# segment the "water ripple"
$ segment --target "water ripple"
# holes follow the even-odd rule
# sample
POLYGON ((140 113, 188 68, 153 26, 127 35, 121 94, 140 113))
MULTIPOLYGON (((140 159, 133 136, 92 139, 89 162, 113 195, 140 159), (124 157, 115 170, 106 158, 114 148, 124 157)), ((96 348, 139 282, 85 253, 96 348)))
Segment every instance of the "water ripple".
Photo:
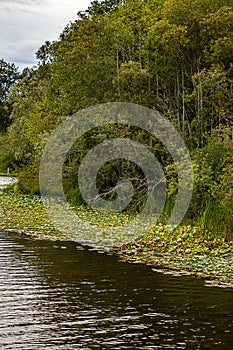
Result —
POLYGON ((65 249, 56 250, 61 245, 58 241, 56 247, 53 242, 35 241, 1 233, 0 238, 0 348, 4 350, 26 350, 49 349, 53 350, 92 349, 207 349, 231 350, 231 333, 233 329, 233 319, 232 290, 210 289, 205 287, 203 281, 187 277, 177 278, 157 274, 147 267, 131 265, 117 262, 116 258, 85 249, 77 249, 77 244, 68 242, 65 249))

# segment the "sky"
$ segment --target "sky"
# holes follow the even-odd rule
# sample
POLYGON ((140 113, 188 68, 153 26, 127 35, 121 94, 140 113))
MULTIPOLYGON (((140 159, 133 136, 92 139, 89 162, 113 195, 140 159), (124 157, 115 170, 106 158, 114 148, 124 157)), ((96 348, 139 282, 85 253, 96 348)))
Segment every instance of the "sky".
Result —
POLYGON ((77 19, 77 11, 86 10, 90 4, 91 0, 9 0, 0 0, 0 58, 8 62, 13 63, 21 70, 26 67, 31 67, 37 65, 35 54, 39 47, 47 40, 52 41, 58 39, 60 34, 68 23, 77 19))

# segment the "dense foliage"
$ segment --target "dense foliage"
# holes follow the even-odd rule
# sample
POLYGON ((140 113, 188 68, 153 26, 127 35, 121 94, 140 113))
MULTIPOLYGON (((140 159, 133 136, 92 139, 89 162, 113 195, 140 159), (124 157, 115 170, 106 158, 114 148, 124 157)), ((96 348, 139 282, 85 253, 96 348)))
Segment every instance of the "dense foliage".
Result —
MULTIPOLYGON (((233 70, 233 0, 156 0, 114 1, 93 1, 87 11, 78 14, 78 19, 66 27, 58 40, 52 43, 47 41, 37 52, 38 68, 23 74, 14 88, 7 90, 7 102, 11 107, 9 115, 3 113, 1 103, 1 119, 2 131, 5 131, 6 119, 8 128, 1 136, 1 146, 0 167, 3 172, 8 167, 19 174, 20 181, 17 190, 34 193, 38 192, 38 171, 41 154, 48 139, 54 129, 65 117, 89 106, 112 101, 123 101, 137 103, 159 111, 175 125, 184 139, 192 156, 195 175, 195 185, 192 203, 186 220, 193 220, 203 227, 210 227, 218 231, 232 232, 233 203, 232 124, 233 101, 232 76, 233 70)), ((163 164, 168 180, 168 199, 165 211, 169 214, 176 195, 176 182, 175 169, 168 154, 160 143, 141 131, 127 126, 113 125, 81 138, 73 147, 68 156, 64 171, 64 186, 70 199, 77 202, 81 201, 77 181, 78 166, 87 151, 103 139, 117 136, 130 137, 147 145, 156 155, 163 164)), ((98 179, 99 190, 112 199, 111 189, 121 177, 139 179, 134 184, 138 190, 138 197, 144 198, 145 188, 141 170, 117 159, 114 163, 106 164, 98 179)), ((143 203, 135 200, 133 210, 139 210, 143 203)))
POLYGON ((19 74, 15 65, 13 64, 7 63, 5 60, 1 59, 0 62, 0 132, 4 132, 10 123, 9 117, 11 113, 11 104, 8 100, 8 95, 12 86, 14 85, 19 77, 19 74))

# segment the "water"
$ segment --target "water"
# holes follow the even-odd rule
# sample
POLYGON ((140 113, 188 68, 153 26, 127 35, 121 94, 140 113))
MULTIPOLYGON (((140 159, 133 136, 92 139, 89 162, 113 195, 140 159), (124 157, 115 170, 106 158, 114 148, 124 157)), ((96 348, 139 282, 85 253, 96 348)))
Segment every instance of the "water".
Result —
POLYGON ((0 189, 7 186, 7 185, 11 185, 12 184, 17 183, 17 179, 12 177, 4 176, 0 176, 0 189))
POLYGON ((78 349, 195 349, 232 349, 233 313, 233 289, 205 288, 203 280, 186 276, 178 278, 153 272, 149 267, 118 262, 115 257, 102 254, 87 249, 83 250, 75 243, 59 243, 27 239, 11 234, 0 233, 0 349, 38 350, 43 349, 65 350, 78 349))

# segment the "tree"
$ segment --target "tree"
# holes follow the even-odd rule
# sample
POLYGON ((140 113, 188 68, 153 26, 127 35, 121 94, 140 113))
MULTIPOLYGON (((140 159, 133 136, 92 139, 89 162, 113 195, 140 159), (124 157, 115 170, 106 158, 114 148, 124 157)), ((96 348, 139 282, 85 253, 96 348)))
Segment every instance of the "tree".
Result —
POLYGON ((18 69, 15 65, 15 64, 8 63, 3 59, 1 59, 0 62, 0 100, 1 102, 5 102, 8 98, 8 94, 10 90, 11 87, 15 84, 19 77, 19 74, 18 69))
POLYGON ((52 43, 49 41, 45 41, 45 43, 40 47, 36 53, 36 57, 39 61, 39 65, 45 65, 51 63, 52 63, 53 59, 53 43, 52 43))
POLYGON ((94 16, 97 15, 103 15, 110 11, 114 9, 120 4, 124 1, 122 0, 105 0, 97 1, 99 0, 95 0, 91 2, 91 4, 86 11, 79 11, 78 13, 78 17, 81 19, 89 18, 94 16))
MULTIPOLYGON (((113 101, 134 102, 157 110, 177 126, 192 153, 195 175, 195 187, 190 215, 211 224, 210 213, 219 214, 219 228, 221 221, 226 220, 229 229, 232 215, 231 197, 232 193, 228 184, 232 185, 232 144, 228 145, 232 137, 232 119, 233 105, 232 90, 233 0, 103 0, 92 2, 87 11, 78 14, 78 19, 66 27, 57 41, 52 43, 48 41, 37 50, 38 67, 32 71, 25 72, 18 83, 3 85, 4 115, 9 115, 12 122, 1 142, 0 164, 2 168, 13 167, 21 173, 21 180, 29 179, 27 192, 30 191, 31 176, 36 184, 40 157, 47 139, 55 127, 67 116, 93 105, 113 101), (7 111, 8 106, 13 109, 7 111)), ((170 183, 168 194, 172 203, 177 193, 177 178, 174 164, 164 146, 150 134, 128 125, 111 125, 104 128, 96 128, 91 132, 85 134, 73 147, 64 166, 65 175, 64 182, 67 192, 72 198, 72 188, 76 189, 79 163, 90 149, 106 138, 129 138, 147 146, 163 164, 170 183)), ((136 168, 130 173, 131 166, 118 159, 105 165, 99 173, 98 184, 100 192, 114 197, 113 188, 122 177, 136 178, 135 185, 142 188, 143 197, 145 187, 141 186, 140 170, 136 168)))
POLYGON ((10 90, 16 83, 19 78, 19 74, 18 69, 14 64, 8 63, 3 59, 1 59, 0 62, 0 132, 4 132, 9 124, 10 124, 9 116, 11 112, 11 105, 8 100, 8 95, 10 91, 10 90))

